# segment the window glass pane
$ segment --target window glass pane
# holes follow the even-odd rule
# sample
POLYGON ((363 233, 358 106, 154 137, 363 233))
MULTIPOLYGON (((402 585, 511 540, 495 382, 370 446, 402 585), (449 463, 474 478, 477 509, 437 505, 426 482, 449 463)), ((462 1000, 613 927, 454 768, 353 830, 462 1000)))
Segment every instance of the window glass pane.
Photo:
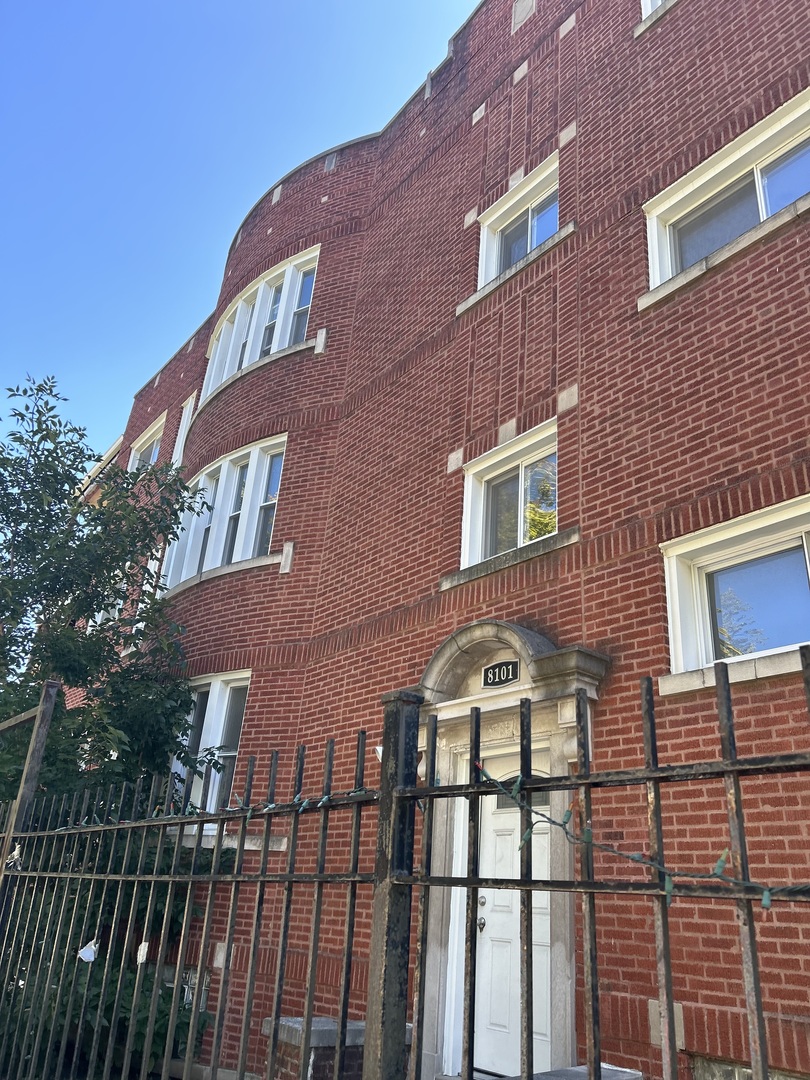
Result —
POLYGON ((222 747, 228 751, 235 753, 238 747, 241 731, 248 688, 248 686, 231 687, 228 697, 228 701, 221 742, 222 747))
POLYGON ((260 510, 254 557, 257 557, 269 554, 272 536, 276 504, 274 502, 262 506, 260 510))
MULTIPOLYGON (((547 812, 550 808, 550 793, 537 791, 531 793, 531 807, 547 812)), ((496 798, 496 809, 501 810, 518 809, 518 805, 510 795, 499 791, 496 798)), ((510 793, 519 778, 516 776, 500 781, 501 785, 510 793)), ((518 800, 525 801, 525 793, 519 793, 518 800)), ((543 778, 538 775, 532 778, 543 778)))
POLYGON ((305 271, 301 276, 297 308, 309 307, 311 303, 315 272, 314 268, 305 271))
POLYGON ((239 466, 236 481, 233 508, 233 513, 238 513, 241 509, 245 492, 246 479, 248 468, 248 463, 244 463, 239 466))
POLYGON ((299 287, 298 302, 293 317, 289 344, 294 345, 303 342, 305 338, 313 287, 315 271, 311 268, 302 274, 299 287))
POLYGON ((230 565, 233 561, 237 531, 239 522, 239 514, 230 516, 227 527, 223 555, 223 565, 230 565))
POLYGON ((207 486, 206 500, 210 506, 203 532, 197 569, 197 574, 202 573, 204 565, 210 534, 216 499, 219 477, 216 476, 208 478, 207 486))
POLYGON ((266 322, 264 330, 260 354, 263 358, 272 351, 274 333, 278 317, 281 294, 281 284, 277 284, 273 288, 271 295, 266 322))
POLYGON ((277 498, 279 490, 281 472, 283 460, 283 454, 276 454, 271 457, 269 464, 267 481, 264 501, 277 498))
POLYGON ((283 459, 283 454, 276 454, 271 457, 267 466, 267 475, 263 497, 260 505, 259 520, 254 548, 254 557, 269 554, 272 535, 276 503, 278 495, 283 459))
POLYGON ((543 458, 524 467, 523 474, 523 495, 524 517, 521 543, 527 543, 539 538, 556 532, 557 525, 556 512, 556 454, 543 458))
POLYGON ((244 323, 243 335, 239 353, 237 368, 240 371, 244 362, 249 336, 255 308, 255 301, 249 305, 247 317, 244 323))
POLYGON ((485 493, 486 505, 486 539, 484 557, 486 558, 517 547, 518 543, 518 510, 520 486, 519 469, 514 469, 510 473, 487 484, 485 493))
POLYGON ((791 151, 762 171, 762 175, 768 215, 774 214, 810 191, 810 139, 791 151))
POLYGON ((222 767, 218 780, 216 801, 219 808, 228 806, 231 799, 237 752, 242 726, 248 686, 233 687, 229 693, 226 713, 222 732, 219 756, 222 767))
POLYGON ((515 264, 528 253, 529 212, 526 211, 500 233, 500 259, 499 272, 503 272, 515 264))
POLYGON ((679 269, 684 270, 758 224, 760 220, 754 178, 752 173, 744 181, 674 227, 679 269))
POLYGON ((230 565, 233 561, 241 510, 244 498, 248 463, 246 462, 238 467, 234 494, 233 507, 227 526, 222 565, 230 565))
POLYGON ((210 691, 206 689, 197 691, 187 743, 188 752, 193 758, 199 755, 203 727, 209 699, 210 691))
POLYGON ((532 210, 531 231, 531 249, 535 248, 551 237, 558 230, 558 197, 556 192, 532 210))
POLYGON ((290 340, 289 344, 294 345, 303 342, 305 339, 309 310, 305 309, 304 311, 299 311, 294 314, 292 324, 290 340))
POLYGON ((140 468, 146 467, 156 463, 159 454, 160 446, 160 435, 143 448, 142 448, 138 455, 135 467, 140 468))
POLYGON ((803 547, 799 547, 755 558, 706 575, 713 627, 714 653, 716 660, 799 643, 810 640, 810 586, 803 547))

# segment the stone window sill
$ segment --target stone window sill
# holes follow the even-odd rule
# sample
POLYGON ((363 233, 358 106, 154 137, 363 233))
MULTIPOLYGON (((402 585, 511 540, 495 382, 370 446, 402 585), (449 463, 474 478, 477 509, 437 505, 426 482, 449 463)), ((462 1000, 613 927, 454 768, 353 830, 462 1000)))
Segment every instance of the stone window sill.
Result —
POLYGON ((576 223, 572 221, 560 228, 557 232, 535 248, 515 264, 472 294, 459 304, 456 309, 456 317, 460 316, 498 289, 503 284, 518 274, 527 266, 555 247, 570 235, 576 231, 576 223))
POLYGON ((791 221, 810 211, 810 193, 783 209, 708 256, 639 297, 637 304, 638 311, 642 311, 673 294, 692 281, 698 278, 743 250, 762 240, 791 221))
POLYGON ((253 362, 232 374, 217 386, 202 400, 198 409, 194 416, 194 421, 208 404, 220 393, 243 377, 251 374, 269 364, 297 353, 315 349, 318 344, 317 338, 312 338, 273 352, 253 362))
POLYGON ((580 538, 579 527, 575 527, 539 539, 514 550, 503 553, 450 574, 442 576, 439 580, 439 589, 443 591, 548 553, 578 542, 580 538))
POLYGON ((293 549, 293 542, 285 542, 281 552, 272 552, 267 555, 212 568, 180 582, 169 589, 163 594, 164 598, 171 599, 188 588, 202 582, 240 571, 258 568, 270 565, 279 565, 279 573, 289 573, 291 568, 293 549))
POLYGON ((635 27, 633 32, 634 38, 637 38, 653 25, 669 11, 679 0, 664 0, 661 4, 648 15, 635 27))
MULTIPOLYGON (((775 653, 727 662, 730 684, 738 683, 793 674, 802 670, 799 648, 795 647, 775 653)), ((716 680, 713 666, 707 666, 699 669, 661 676, 658 681, 659 694, 663 696, 691 692, 714 687, 716 680)))

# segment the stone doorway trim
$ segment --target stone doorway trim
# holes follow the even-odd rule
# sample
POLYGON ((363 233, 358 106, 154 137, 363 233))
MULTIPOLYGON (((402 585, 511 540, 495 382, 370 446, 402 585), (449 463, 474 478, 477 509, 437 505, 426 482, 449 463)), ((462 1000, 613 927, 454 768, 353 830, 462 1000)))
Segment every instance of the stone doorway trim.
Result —
POLYGON ((459 690, 474 668, 485 663, 496 649, 511 649, 522 662, 525 673, 521 681, 532 683, 532 700, 541 701, 573 697, 577 688, 584 687, 590 699, 597 700, 599 684, 606 675, 610 661, 607 656, 581 645, 556 648, 548 638, 534 630, 516 623, 494 620, 481 620, 459 628, 440 645, 427 665, 419 688, 424 697, 426 707, 459 698, 459 690))
MULTIPOLYGON (((609 668, 609 658, 580 644, 558 649, 544 634, 518 623, 498 620, 480 620, 457 629, 441 643, 428 663, 417 691, 423 695, 422 718, 436 712, 439 719, 436 771, 451 784, 462 779, 468 766, 469 708, 474 705, 482 709, 482 758, 513 754, 517 745, 517 716, 520 697, 529 697, 534 704, 533 749, 547 754, 550 773, 565 773, 576 754, 574 731, 576 690, 584 687, 591 702, 598 700, 599 687, 609 668), (499 689, 482 689, 480 673, 485 665, 511 657, 520 660, 520 679, 499 689)), ((443 893, 431 904, 426 985, 430 988, 423 1048, 423 1076, 431 1077, 454 1071, 458 1065, 460 1021, 458 1016, 459 968, 462 963, 459 900, 443 893)), ((571 897, 554 893, 551 900, 551 990, 553 1030, 552 1067, 571 1066, 575 1054, 574 1017, 574 964, 573 906, 571 897)), ((434 865, 451 874, 464 844, 463 824, 448 803, 434 820, 434 865)), ((556 842, 551 847, 551 877, 571 877, 570 849, 556 842)), ((552 793, 552 812, 559 817, 565 812, 566 793, 552 793)))

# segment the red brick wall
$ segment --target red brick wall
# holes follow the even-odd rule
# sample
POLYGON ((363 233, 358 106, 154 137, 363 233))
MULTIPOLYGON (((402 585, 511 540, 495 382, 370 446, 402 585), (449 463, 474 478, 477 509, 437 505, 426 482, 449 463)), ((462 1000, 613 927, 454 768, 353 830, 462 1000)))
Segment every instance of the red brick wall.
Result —
MULTIPOLYGON (((529 624, 562 646, 580 642, 613 658, 594 717, 597 767, 641 764, 638 677, 670 670, 661 541, 810 491, 807 433, 808 221, 797 220, 641 314, 635 303, 648 287, 644 202, 810 84, 810 29, 803 6, 774 0, 682 0, 637 39, 638 0, 538 4, 539 11, 511 36, 509 0, 488 0, 455 38, 453 56, 435 73, 430 98, 418 92, 382 134, 342 149, 330 174, 320 157, 287 177, 275 206, 270 193, 250 211, 226 261, 222 294, 210 322, 137 397, 126 439, 131 440, 168 406, 164 453, 170 453, 182 401, 202 382, 207 335, 234 295, 273 264, 315 243, 322 245, 309 329, 328 328, 326 354, 302 351, 259 366, 204 404, 186 441, 189 475, 245 443, 283 431, 290 433, 273 544, 296 543, 292 574, 272 566, 236 572, 186 588, 176 598, 194 674, 252 668, 241 755, 258 754, 260 773, 275 745, 306 741, 317 758, 327 736, 339 737, 336 787, 350 785, 355 729, 379 733, 381 692, 418 682, 435 648, 457 627, 486 616, 529 624), (440 593, 437 581, 459 565, 463 474, 447 471, 447 454, 462 449, 465 461, 496 445, 499 426, 514 419, 519 433, 556 414, 556 393, 577 383, 580 404, 559 417, 559 528, 580 527, 580 543, 440 593), (533 168, 557 147, 559 131, 576 119, 577 135, 560 150, 560 222, 576 221, 576 232, 458 319, 454 308, 477 288, 478 226, 462 227, 469 210, 483 211, 506 192, 513 171, 533 168), (511 74, 526 59, 529 74, 514 85, 511 74), (577 24, 561 39, 557 29, 573 13, 577 24), (471 113, 484 102, 485 116, 473 126, 471 113)), ((745 1060, 736 927, 725 909, 706 902, 673 908, 676 998, 684 1003, 688 1051, 745 1060)), ((651 910, 643 904, 619 907, 599 900, 605 1055, 613 1063, 661 1069, 648 1043, 645 999, 655 996, 651 910)), ((810 925, 785 905, 759 917, 766 1013, 772 1014, 772 1064, 810 1072, 810 925)), ((746 782, 754 874, 809 880, 807 780, 746 782)), ((737 694, 741 754, 810 749, 799 678, 785 677, 740 687, 737 694)), ((721 790, 666 793, 671 859, 710 868, 726 841, 721 790)), ((658 716, 664 762, 718 756, 711 692, 662 699, 658 716)), ((634 850, 644 846, 645 812, 638 797, 606 794, 597 799, 598 826, 634 850)))

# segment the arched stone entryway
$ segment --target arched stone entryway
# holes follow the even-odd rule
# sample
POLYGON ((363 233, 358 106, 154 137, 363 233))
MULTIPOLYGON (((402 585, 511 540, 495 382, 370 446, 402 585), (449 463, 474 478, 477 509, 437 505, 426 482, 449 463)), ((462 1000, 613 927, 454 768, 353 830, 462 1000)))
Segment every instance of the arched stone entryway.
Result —
MULTIPOLYGON (((575 722, 575 693, 583 687, 593 703, 609 666, 608 657, 580 645, 558 648, 540 632, 517 623, 485 619, 459 628, 438 646, 425 670, 419 688, 424 697, 423 717, 435 713, 438 718, 437 772, 442 783, 464 782, 469 768, 469 711, 474 705, 481 709, 481 755, 490 774, 503 777, 513 772, 519 748, 519 700, 526 697, 533 701, 532 748, 533 772, 564 775, 576 755, 575 722), (482 672, 491 665, 509 666, 517 677, 496 689, 483 686, 482 672)), ((433 992, 426 1013, 424 1073, 428 1076, 457 1073, 460 1062, 463 955, 463 907, 461 895, 437 894, 431 908, 427 985, 433 992)), ((547 1069, 574 1065, 574 971, 572 898, 564 893, 553 893, 544 900, 548 907, 548 939, 544 944, 544 1020, 549 1038, 538 1036, 535 1053, 545 1056, 547 1069)), ((452 799, 437 818, 434 836, 434 870, 440 873, 463 872, 466 838, 462 814, 455 815, 452 799)), ((554 879, 571 877, 571 852, 556 834, 548 837, 544 855, 547 874, 554 879)), ((551 795, 551 814, 559 820, 567 804, 565 792, 551 795)))

